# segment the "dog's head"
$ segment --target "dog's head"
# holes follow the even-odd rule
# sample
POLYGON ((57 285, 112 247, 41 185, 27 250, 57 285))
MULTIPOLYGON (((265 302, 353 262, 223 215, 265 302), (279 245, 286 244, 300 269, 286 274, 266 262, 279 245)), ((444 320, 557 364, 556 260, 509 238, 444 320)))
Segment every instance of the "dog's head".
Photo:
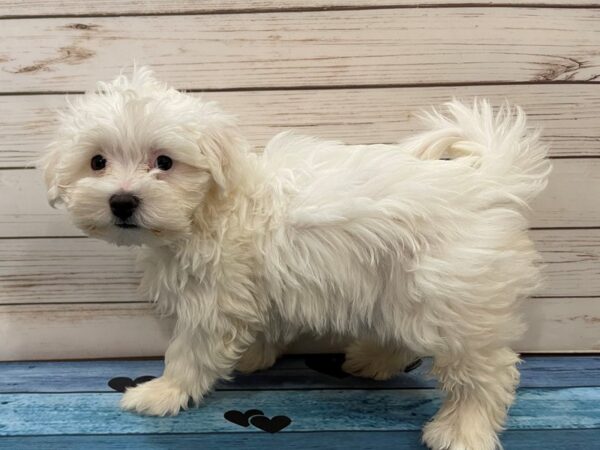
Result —
POLYGON ((95 92, 88 93, 69 105, 68 110, 62 114, 59 132, 42 161, 50 204, 63 203, 71 214, 75 224, 87 234, 122 245, 160 245, 191 233, 203 203, 228 191, 239 182, 240 175, 236 159, 242 158, 247 145, 231 117, 223 113, 215 103, 203 101, 157 82, 147 68, 135 69, 131 79, 121 75, 110 83, 99 83, 95 92))

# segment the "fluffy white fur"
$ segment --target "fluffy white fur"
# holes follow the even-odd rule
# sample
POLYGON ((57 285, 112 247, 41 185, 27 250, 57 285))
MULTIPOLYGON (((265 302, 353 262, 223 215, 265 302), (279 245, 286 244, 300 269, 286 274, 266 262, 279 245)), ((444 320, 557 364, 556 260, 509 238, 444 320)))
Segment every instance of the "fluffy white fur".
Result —
POLYGON ((142 245, 140 263, 144 272, 140 291, 155 302, 162 312, 177 315, 177 324, 165 358, 164 376, 125 392, 122 408, 152 415, 171 415, 187 407, 189 396, 198 404, 218 379, 227 378, 237 366, 246 372, 271 366, 286 344, 303 331, 351 336, 355 341, 348 349, 346 370, 362 376, 385 379, 400 371, 418 355, 434 356, 434 371, 447 395, 442 408, 424 430, 424 442, 434 450, 491 450, 499 446, 497 432, 501 430, 518 381, 517 356, 508 346, 524 331, 518 305, 539 283, 538 257, 527 234, 527 205, 544 188, 550 166, 536 133, 527 130, 523 111, 504 106, 495 115, 487 101, 477 101, 469 106, 454 101, 445 106, 445 112, 426 115, 429 130, 397 145, 347 145, 286 132, 273 137, 262 153, 254 153, 231 117, 212 104, 157 83, 148 69, 138 69, 130 79, 122 76, 71 104, 43 163, 50 203, 64 202, 76 225, 91 236, 121 245, 142 245), (117 192, 132 192, 142 200, 132 219, 138 228, 117 228, 107 199, 117 192), (175 163, 167 172, 154 167, 156 155, 169 155, 175 163), (92 171, 89 160, 99 153, 109 162, 104 170, 92 171))

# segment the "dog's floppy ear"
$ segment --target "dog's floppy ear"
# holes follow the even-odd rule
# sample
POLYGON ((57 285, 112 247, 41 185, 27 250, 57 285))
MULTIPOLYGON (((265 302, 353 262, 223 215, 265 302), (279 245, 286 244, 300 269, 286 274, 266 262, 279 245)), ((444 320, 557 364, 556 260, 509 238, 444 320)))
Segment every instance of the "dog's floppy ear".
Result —
POLYGON ((241 134, 234 119, 230 116, 220 112, 215 112, 205 119, 204 125, 198 141, 198 145, 206 160, 213 179, 223 192, 229 191, 231 187, 242 184, 244 168, 247 162, 245 153, 247 152, 248 144, 241 134))

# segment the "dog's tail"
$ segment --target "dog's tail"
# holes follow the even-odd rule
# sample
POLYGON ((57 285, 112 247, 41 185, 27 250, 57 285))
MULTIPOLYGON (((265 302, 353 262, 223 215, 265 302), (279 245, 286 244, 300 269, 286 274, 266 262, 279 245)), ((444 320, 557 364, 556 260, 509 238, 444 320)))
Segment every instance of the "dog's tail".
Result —
POLYGON ((506 103, 494 114, 491 104, 484 100, 475 100, 471 107, 455 100, 446 104, 447 114, 435 111, 425 114, 423 118, 431 129, 402 143, 403 149, 408 151, 420 159, 458 159, 471 165, 481 171, 486 180, 498 186, 514 200, 526 206, 545 187, 552 166, 547 158, 548 148, 539 142, 539 131, 527 129, 525 113, 518 107, 512 107, 506 103))

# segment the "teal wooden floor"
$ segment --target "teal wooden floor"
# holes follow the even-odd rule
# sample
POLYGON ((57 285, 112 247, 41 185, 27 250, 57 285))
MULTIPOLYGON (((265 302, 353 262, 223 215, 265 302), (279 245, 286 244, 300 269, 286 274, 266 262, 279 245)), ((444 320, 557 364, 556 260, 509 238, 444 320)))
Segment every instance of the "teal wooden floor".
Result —
MULTIPOLYGON (((359 450, 420 449, 420 427, 434 414, 440 403, 440 393, 434 389, 434 382, 426 378, 429 360, 413 371, 386 382, 375 382, 346 376, 340 369, 341 358, 335 355, 285 357, 271 370, 251 375, 239 375, 233 382, 221 383, 200 407, 170 418, 150 418, 119 411, 118 404, 121 394, 109 387, 108 381, 116 377, 156 376, 162 372, 162 360, 0 363, 0 449, 21 450, 84 449, 88 450, 117 449, 171 450, 186 449, 303 449, 355 449, 359 450), (261 410, 267 418, 286 415, 292 422, 277 433, 266 432, 253 425, 243 427, 225 419, 224 413, 234 410, 244 412, 253 409, 261 410)), ((506 450, 553 450, 600 449, 600 356, 529 356, 521 366, 522 379, 517 401, 511 409, 506 431, 501 438, 506 450)))

